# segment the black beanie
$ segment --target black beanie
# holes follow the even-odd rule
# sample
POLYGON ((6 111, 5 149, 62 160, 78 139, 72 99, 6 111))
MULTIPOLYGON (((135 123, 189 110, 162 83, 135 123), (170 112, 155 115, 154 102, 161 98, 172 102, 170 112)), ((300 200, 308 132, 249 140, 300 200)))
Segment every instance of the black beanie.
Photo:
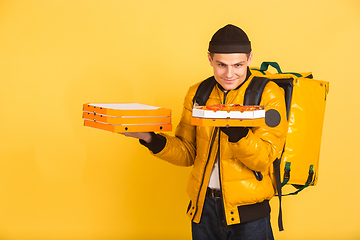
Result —
POLYGON ((243 30, 236 26, 229 24, 224 27, 218 30, 213 36, 209 44, 208 52, 212 53, 251 53, 251 44, 246 34, 243 30))

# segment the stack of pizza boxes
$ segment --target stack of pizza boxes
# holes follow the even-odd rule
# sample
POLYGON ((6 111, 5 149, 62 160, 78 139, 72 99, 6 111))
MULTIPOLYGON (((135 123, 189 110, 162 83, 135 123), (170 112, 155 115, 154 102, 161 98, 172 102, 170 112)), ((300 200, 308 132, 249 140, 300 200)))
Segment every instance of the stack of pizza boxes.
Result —
POLYGON ((199 106, 194 106, 192 114, 191 125, 204 126, 231 127, 231 126, 236 127, 242 126, 243 127, 254 127, 259 126, 265 123, 265 108, 262 106, 256 106, 256 110, 247 110, 245 107, 245 110, 241 111, 238 110, 239 106, 234 106, 234 108, 232 104, 228 104, 225 106, 226 110, 221 109, 221 104, 217 108, 211 109, 211 107, 199 106))
POLYGON ((136 103, 88 103, 83 105, 83 117, 85 126, 117 133, 134 132, 155 132, 170 131, 172 130, 171 117, 171 110, 164 108, 147 105, 136 103))

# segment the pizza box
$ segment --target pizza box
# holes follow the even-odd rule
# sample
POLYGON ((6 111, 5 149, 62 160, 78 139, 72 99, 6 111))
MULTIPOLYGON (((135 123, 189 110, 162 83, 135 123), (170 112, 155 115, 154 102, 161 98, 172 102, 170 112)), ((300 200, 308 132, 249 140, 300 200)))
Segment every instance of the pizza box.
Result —
POLYGON ((136 103, 88 103, 83 105, 83 117, 85 126, 99 129, 118 133, 121 132, 142 132, 165 131, 172 131, 171 116, 171 110, 169 109, 136 103))
POLYGON ((217 118, 202 118, 192 117, 191 122, 192 125, 199 126, 206 126, 227 127, 254 127, 259 126, 265 124, 265 118, 247 119, 233 119, 227 118, 229 119, 217 118))
POLYGON ((85 119, 84 122, 84 126, 90 127, 94 128, 108 131, 116 133, 133 132, 155 132, 171 131, 172 129, 172 124, 110 124, 99 122, 89 120, 85 119))
POLYGON ((109 116, 92 112, 83 112, 83 118, 85 119, 94 121, 99 122, 111 124, 151 124, 155 123, 162 124, 170 124, 171 122, 171 116, 158 117, 156 116, 133 116, 135 117, 129 116, 118 117, 114 116, 109 116))
POLYGON ((88 112, 93 112, 97 114, 101 114, 103 115, 120 117, 125 116, 171 116, 171 110, 169 109, 158 107, 143 104, 135 103, 88 103, 83 105, 83 111, 88 112))
POLYGON ((215 111, 211 110, 205 110, 204 111, 203 106, 194 106, 192 114, 193 117, 200 118, 222 119, 251 119, 264 118, 265 116, 265 110, 263 107, 259 110, 249 111, 242 111, 244 112, 238 111, 223 111, 219 110, 215 111))
POLYGON ((228 127, 232 126, 237 127, 252 127, 259 126, 265 123, 265 110, 263 106, 260 106, 258 110, 253 110, 249 111, 249 110, 242 111, 238 110, 234 111, 214 110, 208 110, 203 106, 194 106, 192 113, 192 117, 191 122, 192 125, 201 126, 209 126, 228 127))

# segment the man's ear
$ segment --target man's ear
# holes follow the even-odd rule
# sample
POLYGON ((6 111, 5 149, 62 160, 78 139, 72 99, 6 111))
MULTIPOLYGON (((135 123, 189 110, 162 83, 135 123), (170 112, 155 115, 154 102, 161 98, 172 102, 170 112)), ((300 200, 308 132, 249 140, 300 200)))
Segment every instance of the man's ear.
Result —
POLYGON ((208 53, 208 58, 211 66, 213 66, 213 60, 209 52, 208 53))
POLYGON ((249 56, 247 65, 250 66, 251 61, 253 56, 253 54, 251 51, 249 56))

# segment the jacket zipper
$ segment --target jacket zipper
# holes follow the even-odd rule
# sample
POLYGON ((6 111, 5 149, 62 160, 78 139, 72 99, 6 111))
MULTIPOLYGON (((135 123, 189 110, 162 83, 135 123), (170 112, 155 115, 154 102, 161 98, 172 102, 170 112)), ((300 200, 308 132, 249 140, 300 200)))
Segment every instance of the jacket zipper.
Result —
MULTIPOLYGON (((224 207, 224 214, 225 218, 222 220, 226 222, 224 223, 227 225, 225 209, 225 205, 223 193, 222 189, 221 172, 220 154, 220 145, 221 141, 220 134, 221 136, 221 131, 219 128, 219 136, 218 151, 218 155, 217 153, 218 159, 218 165, 219 179, 221 195, 221 200, 224 207)), ((229 91, 225 91, 227 92, 224 92, 224 97, 223 104, 227 103, 226 102, 226 98, 229 91)))
MULTIPOLYGON (((215 127, 214 129, 214 133, 213 133, 211 142, 208 154, 207 162, 206 162, 203 174, 202 179, 199 190, 196 202, 196 207, 192 220, 194 219, 196 215, 198 210, 198 206, 200 194, 202 187, 203 187, 206 170, 209 162, 212 149, 218 130, 219 132, 219 139, 220 137, 220 131, 219 127, 215 127)), ((227 92, 224 93, 224 98, 223 102, 225 103, 227 92)), ((220 179, 220 165, 219 166, 219 181, 220 179)), ((216 155, 216 158, 219 153, 219 151, 216 155)), ((220 145, 218 148, 218 152, 220 147, 220 145)), ((220 189, 221 187, 221 181, 220 183, 220 189)), ((220 161, 219 162, 218 164, 220 164, 220 161)), ((219 142, 220 144, 220 141, 219 142)), ((216 159, 215 160, 216 162, 216 159)))
POLYGON ((205 165, 204 172, 203 174, 201 183, 197 198, 196 203, 196 207, 195 212, 193 216, 192 220, 194 219, 197 213, 198 209, 198 204, 201 190, 203 186, 204 180, 205 175, 207 167, 209 162, 212 149, 217 133, 218 127, 215 127, 214 129, 214 133, 213 133, 211 142, 209 150, 208 155, 207 161, 205 165))
MULTIPOLYGON (((194 215, 192 219, 193 221, 197 213, 199 207, 198 207, 200 195, 201 190, 204 184, 204 180, 207 167, 209 163, 211 151, 214 144, 217 133, 218 131, 219 133, 219 142, 218 151, 215 157, 217 157, 220 152, 220 129, 219 127, 215 127, 214 132, 212 136, 209 150, 208 157, 206 162, 204 172, 201 181, 200 188, 196 201, 196 207, 194 215)), ((220 169, 220 154, 219 157, 219 176, 220 188, 221 190, 221 186, 220 169)), ((224 95, 224 99, 223 103, 225 104, 226 96, 228 92, 225 92, 224 95)), ((215 160, 216 162, 216 159, 215 160)))
MULTIPOLYGON (((222 193, 221 175, 219 174, 221 174, 220 169, 221 169, 220 164, 220 141, 221 143, 220 138, 220 128, 219 131, 219 138, 218 153, 219 158, 218 161, 219 161, 218 163, 219 169, 218 167, 219 175, 220 189, 222 193)), ((230 90, 225 92, 224 93, 224 97, 223 104, 225 104, 226 103, 226 99, 227 95, 230 90)))

